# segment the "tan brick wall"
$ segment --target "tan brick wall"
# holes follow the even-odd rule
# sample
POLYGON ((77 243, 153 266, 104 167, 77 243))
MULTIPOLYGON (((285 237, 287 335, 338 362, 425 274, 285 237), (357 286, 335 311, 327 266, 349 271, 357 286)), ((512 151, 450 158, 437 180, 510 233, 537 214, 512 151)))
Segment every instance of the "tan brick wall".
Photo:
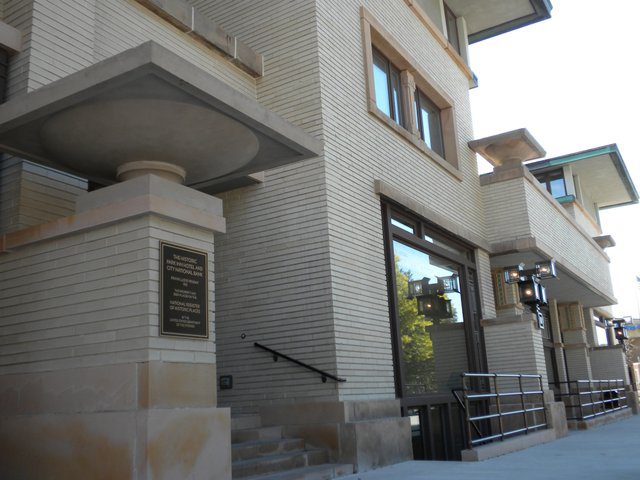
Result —
POLYGON ((629 370, 627 366, 626 356, 621 346, 605 347, 593 348, 590 352, 592 379, 609 380, 623 379, 626 384, 630 384, 629 370))
MULTIPOLYGON (((211 233, 171 222, 154 216, 143 216, 118 224, 35 244, 0 256, 0 341, 3 346, 0 352, 0 373, 18 373, 154 360, 177 362, 215 363, 214 337, 207 341, 159 337, 159 241, 164 240, 208 251, 213 249, 211 233)), ((210 281, 210 320, 213 333, 213 281, 210 281)), ((209 278, 213 279, 213 260, 210 255, 209 278)))

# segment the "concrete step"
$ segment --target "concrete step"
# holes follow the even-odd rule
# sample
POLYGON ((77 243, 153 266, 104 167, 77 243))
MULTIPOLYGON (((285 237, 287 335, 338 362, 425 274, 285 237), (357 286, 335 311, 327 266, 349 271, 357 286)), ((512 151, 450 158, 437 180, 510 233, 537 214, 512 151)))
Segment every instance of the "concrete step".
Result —
POLYGON ((246 477, 246 480, 329 480, 337 478, 341 476, 349 475, 353 474, 353 465, 347 464, 322 464, 319 465, 304 467, 291 470, 284 472, 273 473, 262 475, 246 477))
POLYGON ((323 464, 327 462, 327 452, 323 450, 301 450, 296 451, 236 461, 232 463, 232 475, 234 479, 280 472, 284 473, 285 471, 310 466, 323 464))
POLYGON ((288 452, 304 450, 305 446, 304 440, 300 439, 271 439, 267 440, 257 440, 233 444, 232 447, 232 461, 242 460, 288 452))
POLYGON ((232 443, 238 443, 258 440, 277 439, 282 438, 282 426, 274 426, 270 427, 266 427, 243 429, 233 430, 232 428, 231 435, 232 443))
POLYGON ((256 414, 234 414, 231 418, 231 429, 234 430, 249 429, 253 429, 262 427, 260 415, 256 414))

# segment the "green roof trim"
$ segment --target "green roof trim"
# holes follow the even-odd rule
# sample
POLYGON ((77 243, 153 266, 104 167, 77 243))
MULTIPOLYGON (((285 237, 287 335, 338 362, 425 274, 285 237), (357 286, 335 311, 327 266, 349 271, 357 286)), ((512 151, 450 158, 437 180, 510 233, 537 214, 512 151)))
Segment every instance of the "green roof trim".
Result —
POLYGON ((610 158, 628 193, 631 200, 627 202, 616 205, 605 206, 599 208, 603 209, 638 203, 639 195, 622 158, 617 143, 603 146, 549 159, 537 161, 526 164, 527 168, 532 172, 561 166, 582 160, 603 155, 609 155, 610 158))
POLYGON ((563 196, 554 198, 560 203, 570 203, 575 201, 576 199, 577 198, 573 195, 571 194, 563 196))

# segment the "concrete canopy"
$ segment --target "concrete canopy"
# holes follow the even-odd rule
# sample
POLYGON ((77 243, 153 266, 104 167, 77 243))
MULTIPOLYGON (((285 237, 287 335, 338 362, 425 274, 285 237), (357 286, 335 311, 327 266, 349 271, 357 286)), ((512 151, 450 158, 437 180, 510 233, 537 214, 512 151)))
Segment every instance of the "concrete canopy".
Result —
POLYGON ((126 163, 140 161, 166 162, 186 169, 186 185, 205 191, 212 185, 278 166, 317 156, 322 148, 320 142, 302 130, 177 55, 153 42, 147 42, 0 106, 0 150, 82 176, 104 185, 116 182, 116 168, 126 163))
POLYGON ((457 16, 462 16, 466 19, 469 43, 475 43, 525 26, 530 24, 550 18, 552 6, 549 0, 447 0, 447 4, 457 16))
POLYGON ((615 207, 638 202, 638 193, 625 165, 617 145, 613 144, 583 151, 530 163, 525 166, 533 173, 538 173, 559 168, 565 165, 570 165, 573 173, 580 178, 581 189, 597 204, 600 209, 615 207))

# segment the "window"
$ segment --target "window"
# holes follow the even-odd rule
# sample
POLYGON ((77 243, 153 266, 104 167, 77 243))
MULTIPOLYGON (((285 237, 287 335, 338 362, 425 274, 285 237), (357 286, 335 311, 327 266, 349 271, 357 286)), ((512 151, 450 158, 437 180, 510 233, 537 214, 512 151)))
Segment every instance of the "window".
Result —
POLYGON ((461 50, 460 46, 458 29, 456 16, 446 3, 444 3, 444 9, 446 25, 447 33, 447 38, 449 42, 454 48, 458 54, 461 54, 461 50))
POLYGON ((460 374, 465 371, 481 371, 484 367, 484 355, 479 326, 480 314, 473 249, 430 224, 406 212, 398 212, 392 205, 384 204, 386 234, 387 270, 389 274, 390 313, 395 338, 394 355, 399 397, 413 398, 431 394, 447 393, 460 386, 460 374))
POLYGON ((535 175, 538 180, 543 184, 549 193, 555 198, 566 196, 567 194, 563 171, 561 170, 555 170, 538 174, 535 175))
POLYGON ((434 162, 460 181, 462 177, 458 163, 458 143, 456 138, 455 117, 453 100, 437 83, 409 54, 371 15, 366 9, 361 8, 367 92, 369 112, 422 152, 434 162))
POLYGON ((375 97, 376 104, 380 110, 400 125, 404 126, 402 107, 402 95, 400 77, 400 70, 396 67, 385 57, 377 50, 373 48, 373 70, 375 97))
POLYGON ((420 137, 426 144, 431 149, 444 158, 444 148, 442 134, 441 110, 420 90, 416 88, 415 97, 416 122, 420 137))

